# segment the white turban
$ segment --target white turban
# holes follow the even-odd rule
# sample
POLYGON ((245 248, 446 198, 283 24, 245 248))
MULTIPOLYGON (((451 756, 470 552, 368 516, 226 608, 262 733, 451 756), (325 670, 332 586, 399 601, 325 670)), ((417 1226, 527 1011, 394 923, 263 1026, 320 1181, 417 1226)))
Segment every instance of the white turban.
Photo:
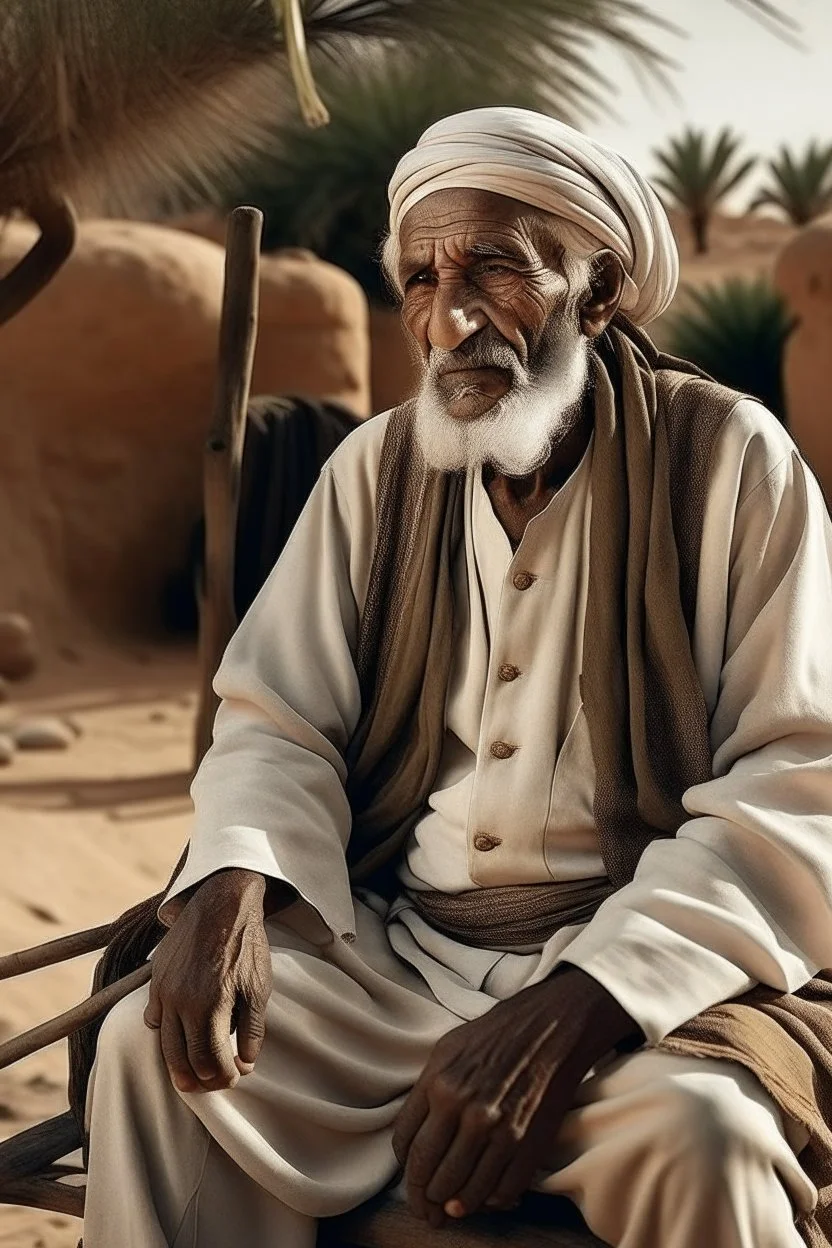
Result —
POLYGON ((391 236, 395 244, 403 218, 409 209, 432 192, 448 188, 470 188, 494 192, 542 209, 579 227, 597 248, 609 248, 620 257, 627 277, 621 307, 636 324, 645 324, 659 315, 671 302, 678 280, 678 253, 668 218, 654 190, 626 159, 562 122, 532 111, 505 106, 470 110, 446 118, 427 129, 416 146, 399 161, 389 186, 391 236))

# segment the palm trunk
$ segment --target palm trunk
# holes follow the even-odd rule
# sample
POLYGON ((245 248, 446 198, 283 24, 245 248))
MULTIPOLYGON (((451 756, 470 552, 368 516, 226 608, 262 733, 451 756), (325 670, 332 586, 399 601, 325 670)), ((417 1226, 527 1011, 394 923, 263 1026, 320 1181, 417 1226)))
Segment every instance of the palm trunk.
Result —
POLYGON ((705 211, 695 211, 691 213, 691 223, 694 239, 695 253, 700 256, 708 251, 708 238, 709 214, 705 211))

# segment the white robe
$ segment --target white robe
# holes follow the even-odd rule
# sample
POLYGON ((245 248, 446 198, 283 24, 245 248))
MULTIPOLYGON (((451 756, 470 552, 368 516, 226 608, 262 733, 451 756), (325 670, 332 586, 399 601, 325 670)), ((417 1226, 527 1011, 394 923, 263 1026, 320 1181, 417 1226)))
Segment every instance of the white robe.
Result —
MULTIPOLYGON (((690 818, 674 839, 656 841, 645 853, 633 882, 608 900, 588 926, 564 929, 544 950, 536 978, 566 959, 600 980, 654 1042, 710 1005, 737 996, 757 982, 792 992, 832 961, 832 589, 832 531, 819 487, 782 427, 757 403, 741 401, 719 437, 705 511, 693 653, 709 711, 715 779, 688 790, 683 801, 690 818)), ((411 836, 404 875, 408 883, 452 891, 479 886, 576 878, 604 873, 592 824, 592 761, 578 692, 588 559, 591 447, 575 474, 528 528, 514 557, 477 474, 470 474, 465 493, 465 544, 455 572, 458 618, 442 768, 427 814, 411 836), (509 760, 491 757, 495 739, 520 746, 509 760), (502 664, 514 663, 524 674, 508 683, 497 675, 502 664), (513 587, 518 570, 538 577, 528 590, 513 587), (482 832, 501 842, 483 853, 475 848, 482 832)), ((241 866, 290 882, 334 936, 349 940, 356 926, 343 850, 350 832, 343 754, 361 710, 353 657, 375 540, 375 479, 387 417, 376 418, 351 435, 329 461, 279 562, 231 643, 215 681, 221 704, 213 744, 193 784, 196 818, 188 861, 171 894, 176 895, 223 866, 241 866)), ((440 939, 407 910, 399 954, 427 969, 420 946, 434 959, 440 939)), ((455 949, 482 976, 510 954, 455 949)), ((454 975, 446 984, 433 968, 431 984, 439 997, 465 1016, 454 975)))
MULTIPOLYGON (((750 1075, 732 1063, 670 1057, 649 1047, 679 1023, 759 982, 794 990, 832 960, 832 683, 827 632, 832 615, 829 523, 817 484, 777 422, 754 403, 741 402, 719 439, 706 512, 693 649, 709 709, 715 778, 684 795, 690 818, 677 836, 650 846, 632 883, 611 897, 589 924, 564 929, 539 950, 522 953, 470 949, 435 932, 407 904, 351 895, 343 850, 350 832, 343 753, 360 711, 353 657, 374 542, 375 477, 386 420, 378 417, 349 437, 327 465, 282 558, 228 649, 215 685, 222 697, 214 741, 194 783, 196 822, 188 861, 173 895, 224 867, 241 866, 290 882, 301 899, 268 925, 274 980, 265 1044, 254 1073, 230 1091, 196 1095, 175 1093, 164 1069, 157 1035, 141 1024, 146 989, 116 1006, 102 1028, 90 1097, 91 1144, 85 1243, 90 1248, 314 1248, 316 1219, 351 1207, 396 1177, 390 1137, 397 1112, 438 1037, 570 961, 601 981, 643 1028, 649 1045, 590 1074, 552 1142, 551 1168, 540 1187, 572 1197, 597 1235, 622 1248, 800 1248, 793 1215, 810 1212, 817 1196, 796 1159, 805 1140, 750 1075)), ((467 482, 465 546, 455 570, 458 618, 441 774, 427 814, 412 834, 400 871, 409 883, 441 890, 577 877, 602 870, 591 819, 592 769, 578 693, 591 493, 588 457, 511 554, 478 479, 467 482), (491 756, 495 739, 518 746, 509 759, 491 756), (518 570, 537 577, 527 590, 513 585, 518 570), (504 663, 521 670, 512 681, 499 676, 504 663)))

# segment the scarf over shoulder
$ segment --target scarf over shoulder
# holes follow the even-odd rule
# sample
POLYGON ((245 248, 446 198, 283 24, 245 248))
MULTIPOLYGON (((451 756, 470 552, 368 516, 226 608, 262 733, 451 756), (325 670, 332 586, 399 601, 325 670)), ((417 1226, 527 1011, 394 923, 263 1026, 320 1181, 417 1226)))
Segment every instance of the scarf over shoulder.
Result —
MULTIPOLYGON (((741 397, 705 377, 688 364, 659 354, 645 335, 619 316, 600 344, 594 359, 595 442, 591 469, 592 513, 581 687, 596 773, 594 816, 610 891, 631 881, 645 846, 658 837, 673 837, 687 817, 681 802, 684 791, 713 777, 707 711, 691 646, 705 503, 715 438, 741 397)), ((414 443, 408 404, 392 413, 385 437, 378 478, 377 537, 357 656, 363 711, 347 756, 353 828, 348 854, 353 881, 365 881, 395 860, 434 788, 443 743, 453 630, 452 555, 461 531, 462 477, 427 469, 414 443)), ((794 995, 761 988, 703 1012, 661 1042, 666 1050, 736 1060, 753 1071, 786 1116, 805 1125, 811 1137, 800 1160, 820 1193, 817 1211, 798 1225, 811 1248, 832 1243, 832 1015, 832 980, 820 975, 794 995)), ((471 891, 447 908, 454 935, 476 944, 492 897, 504 917, 499 944, 523 944, 523 933, 543 934, 586 914, 547 901, 557 884, 471 891)))

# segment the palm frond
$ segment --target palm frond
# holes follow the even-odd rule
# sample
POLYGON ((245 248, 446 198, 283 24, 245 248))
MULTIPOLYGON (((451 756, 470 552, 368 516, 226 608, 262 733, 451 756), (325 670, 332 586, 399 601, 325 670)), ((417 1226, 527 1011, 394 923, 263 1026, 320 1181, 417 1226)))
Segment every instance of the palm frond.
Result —
POLYGON ((813 139, 801 153, 794 153, 784 146, 767 164, 768 181, 759 191, 750 205, 752 209, 764 206, 776 208, 795 225, 802 225, 829 209, 832 204, 832 145, 822 145, 813 139))
MULTIPOLYGON (((132 208, 142 187, 209 186, 265 143, 280 120, 294 104, 286 70, 286 43, 279 15, 298 15, 300 0, 18 0, 5 0, 0 17, 0 210, 47 187, 74 194, 90 207, 132 208)), ((305 37, 312 57, 351 59, 356 78, 368 53, 405 55, 414 63, 452 56, 456 73, 494 85, 533 80, 550 108, 577 119, 613 91, 588 50, 588 39, 599 37, 639 60, 646 71, 663 81, 669 65, 657 38, 670 28, 636 0, 449 0, 305 0, 305 37)), ((295 29, 293 63, 311 100, 311 83, 297 59, 299 29, 295 29)))
POLYGON ((715 193, 717 201, 722 200, 745 179, 757 163, 757 158, 753 156, 743 160, 732 169, 727 170, 717 184, 715 193))
POLYGON ((653 155, 661 171, 654 180, 671 205, 684 211, 690 219, 698 251, 706 250, 708 220, 717 205, 746 178, 756 162, 755 158, 740 156, 741 140, 730 128, 723 128, 710 144, 704 132, 689 127, 680 135, 671 138, 664 149, 654 149, 653 155))
POLYGON ((749 14, 756 19, 774 35, 799 50, 805 46, 799 38, 800 24, 792 15, 786 13, 781 6, 769 0, 730 0, 733 6, 749 14))

